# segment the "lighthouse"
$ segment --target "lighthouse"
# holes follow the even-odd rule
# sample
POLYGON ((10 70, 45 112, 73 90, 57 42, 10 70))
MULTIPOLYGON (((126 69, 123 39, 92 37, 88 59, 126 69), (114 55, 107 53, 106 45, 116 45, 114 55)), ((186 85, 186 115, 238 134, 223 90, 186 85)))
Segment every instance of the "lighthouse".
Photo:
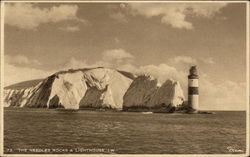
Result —
POLYGON ((188 104, 194 111, 198 111, 199 107, 199 93, 198 86, 199 88, 198 79, 198 74, 196 66, 191 66, 190 71, 189 69, 188 82, 188 104))

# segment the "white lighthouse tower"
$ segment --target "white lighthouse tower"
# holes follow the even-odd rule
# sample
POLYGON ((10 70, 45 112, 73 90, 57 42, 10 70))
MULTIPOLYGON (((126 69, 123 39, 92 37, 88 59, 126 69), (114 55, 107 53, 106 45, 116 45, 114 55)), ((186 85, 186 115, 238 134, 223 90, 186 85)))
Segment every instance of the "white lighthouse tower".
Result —
POLYGON ((193 109, 194 112, 199 110, 199 95, 198 86, 199 88, 198 79, 198 74, 196 66, 191 66, 190 71, 189 69, 188 82, 188 102, 189 106, 193 109))

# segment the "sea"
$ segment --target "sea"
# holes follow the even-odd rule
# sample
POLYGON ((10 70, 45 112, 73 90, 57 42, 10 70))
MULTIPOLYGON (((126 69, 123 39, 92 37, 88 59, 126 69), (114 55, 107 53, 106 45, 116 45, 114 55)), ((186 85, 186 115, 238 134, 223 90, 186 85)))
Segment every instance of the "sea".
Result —
POLYGON ((100 111, 88 110, 71 111, 51 109, 12 108, 11 108, 4 108, 4 153, 7 154, 244 154, 246 151, 246 112, 242 111, 216 111, 215 114, 188 114, 172 113, 174 114, 160 113, 130 112, 100 111))

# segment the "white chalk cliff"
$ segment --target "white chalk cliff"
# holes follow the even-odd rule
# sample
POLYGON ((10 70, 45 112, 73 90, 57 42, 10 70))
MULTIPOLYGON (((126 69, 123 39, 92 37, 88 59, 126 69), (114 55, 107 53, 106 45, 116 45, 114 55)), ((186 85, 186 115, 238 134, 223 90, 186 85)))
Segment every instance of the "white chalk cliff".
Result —
POLYGON ((67 109, 92 108, 106 108, 119 110, 136 107, 139 108, 155 108, 165 106, 177 107, 183 103, 184 99, 184 95, 179 83, 173 80, 168 80, 160 86, 157 80, 149 76, 136 76, 130 73, 107 68, 101 68, 82 69, 63 71, 56 73, 43 80, 37 81, 38 83, 23 87, 15 88, 18 87, 14 85, 4 88, 4 107, 24 107, 47 108, 63 108, 67 109))
POLYGON ((159 85, 158 81, 152 77, 150 76, 138 76, 133 82, 127 91, 124 97, 124 108, 132 108, 130 107, 139 108, 152 108, 150 109, 165 107, 179 107, 184 101, 184 97, 183 92, 179 83, 179 82, 175 81, 171 79, 167 80, 161 85, 159 85))

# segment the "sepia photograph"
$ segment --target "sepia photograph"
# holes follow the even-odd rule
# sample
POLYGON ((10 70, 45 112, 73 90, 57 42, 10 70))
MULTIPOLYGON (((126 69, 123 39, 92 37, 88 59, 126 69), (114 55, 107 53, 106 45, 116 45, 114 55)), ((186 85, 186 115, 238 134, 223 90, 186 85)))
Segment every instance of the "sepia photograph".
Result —
POLYGON ((0 143, 1 147, 0 156, 18 155, 23 156, 78 155, 82 156, 95 155, 184 155, 210 155, 214 156, 227 155, 249 156, 249 150, 249 17, 249 2, 245 1, 2 1, 1 6, 1 137, 0 143))

